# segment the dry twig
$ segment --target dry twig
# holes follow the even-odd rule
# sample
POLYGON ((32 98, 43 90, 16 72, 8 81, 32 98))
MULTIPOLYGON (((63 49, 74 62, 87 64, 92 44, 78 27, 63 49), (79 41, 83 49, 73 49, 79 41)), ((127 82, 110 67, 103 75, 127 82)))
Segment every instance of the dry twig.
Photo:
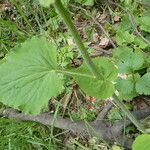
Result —
MULTIPOLYGON (((116 138, 119 143, 118 144, 122 142, 120 136, 122 136, 122 132, 121 132, 124 126, 124 124, 123 120, 120 121, 116 123, 111 127, 107 127, 107 125, 104 121, 100 120, 97 123, 96 121, 94 122, 89 123, 89 125, 92 127, 87 130, 87 126, 85 122, 84 121, 74 122, 70 121, 72 120, 61 118, 63 117, 58 117, 54 120, 54 116, 52 114, 48 113, 43 113, 36 116, 24 114, 25 113, 20 113, 20 112, 14 109, 8 108, 10 109, 0 109, 0 116, 5 117, 12 119, 20 120, 25 121, 34 121, 42 124, 48 126, 52 125, 55 127, 62 129, 73 131, 74 133, 78 133, 83 135, 84 136, 88 136, 89 134, 93 136, 97 136, 111 143, 113 143, 116 138), (53 120, 54 122, 54 124, 53 125, 53 120)), ((149 107, 146 109, 142 110, 133 112, 133 113, 138 119, 142 119, 150 115, 150 107, 149 107)), ((124 146, 128 148, 130 148, 133 140, 126 137, 125 138, 124 146)), ((109 107, 107 106, 100 114, 100 119, 101 117, 103 118, 109 107)), ((131 123, 129 119, 127 123, 128 124, 130 124, 131 123)))

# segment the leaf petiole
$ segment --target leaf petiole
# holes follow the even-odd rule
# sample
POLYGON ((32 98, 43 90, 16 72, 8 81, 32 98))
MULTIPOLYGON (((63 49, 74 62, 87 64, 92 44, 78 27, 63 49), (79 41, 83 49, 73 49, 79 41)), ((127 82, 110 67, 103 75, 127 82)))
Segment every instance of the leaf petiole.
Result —
POLYGON ((55 70, 56 73, 60 73, 71 76, 80 76, 90 78, 95 79, 97 78, 93 75, 90 75, 81 73, 68 70, 55 70))

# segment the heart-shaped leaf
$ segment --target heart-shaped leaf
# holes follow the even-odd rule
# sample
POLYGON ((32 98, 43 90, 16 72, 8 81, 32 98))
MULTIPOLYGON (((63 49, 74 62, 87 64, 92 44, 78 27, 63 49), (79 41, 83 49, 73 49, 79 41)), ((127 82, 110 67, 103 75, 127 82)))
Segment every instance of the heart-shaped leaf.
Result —
POLYGON ((40 113, 41 109, 46 107, 50 98, 59 94, 63 89, 63 84, 62 75, 55 72, 57 68, 56 49, 54 46, 50 45, 50 43, 43 37, 37 38, 39 37, 33 37, 32 39, 28 40, 24 43, 16 48, 10 53, 6 56, 6 60, 0 65, 0 101, 7 105, 12 107, 17 108, 27 113, 37 114, 40 113))
POLYGON ((99 73, 103 76, 103 79, 96 79, 96 78, 89 70, 86 64, 85 63, 80 67, 78 69, 74 70, 75 74, 73 75, 75 80, 79 85, 84 92, 88 95, 91 96, 95 96, 93 97, 104 99, 109 97, 112 96, 113 93, 115 89, 114 88, 114 84, 112 83, 116 78, 118 74, 117 68, 114 65, 108 58, 97 58, 93 60, 93 61, 97 68, 99 73))

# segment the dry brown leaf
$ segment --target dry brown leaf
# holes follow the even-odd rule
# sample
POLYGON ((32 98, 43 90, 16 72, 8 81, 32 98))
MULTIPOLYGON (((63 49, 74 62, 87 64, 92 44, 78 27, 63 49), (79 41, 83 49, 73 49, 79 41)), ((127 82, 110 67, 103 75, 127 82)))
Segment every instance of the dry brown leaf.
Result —
POLYGON ((102 38, 99 44, 100 47, 102 48, 106 48, 109 44, 109 39, 105 37, 106 38, 102 38))
POLYGON ((115 16, 114 19, 115 22, 120 22, 121 21, 121 17, 119 16, 115 16))
POLYGON ((6 11, 7 10, 11 8, 11 5, 7 3, 3 3, 5 4, 0 4, 0 12, 6 11))

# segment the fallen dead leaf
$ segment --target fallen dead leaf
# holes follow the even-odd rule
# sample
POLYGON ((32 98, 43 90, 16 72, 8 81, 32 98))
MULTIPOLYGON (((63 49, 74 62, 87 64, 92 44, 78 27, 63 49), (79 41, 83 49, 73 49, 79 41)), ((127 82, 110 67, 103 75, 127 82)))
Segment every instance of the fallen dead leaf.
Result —
POLYGON ((119 16, 115 16, 114 19, 115 22, 120 22, 121 21, 121 17, 119 16))
POLYGON ((68 39, 67 40, 68 45, 75 45, 75 44, 72 38, 68 39))
POLYGON ((6 11, 7 10, 11 8, 11 5, 7 3, 3 3, 5 4, 0 4, 0 12, 6 11))
POLYGON ((98 33, 94 33, 93 36, 93 40, 95 43, 99 41, 99 37, 98 33))
POLYGON ((109 41, 109 39, 105 37, 106 38, 102 38, 99 44, 99 47, 104 48, 106 48, 109 44, 110 39, 109 41))
POLYGON ((96 102, 96 98, 95 97, 87 96, 86 98, 89 102, 94 103, 96 102))
POLYGON ((125 73, 122 73, 118 74, 118 78, 119 77, 123 79, 126 79, 129 75, 125 73))

